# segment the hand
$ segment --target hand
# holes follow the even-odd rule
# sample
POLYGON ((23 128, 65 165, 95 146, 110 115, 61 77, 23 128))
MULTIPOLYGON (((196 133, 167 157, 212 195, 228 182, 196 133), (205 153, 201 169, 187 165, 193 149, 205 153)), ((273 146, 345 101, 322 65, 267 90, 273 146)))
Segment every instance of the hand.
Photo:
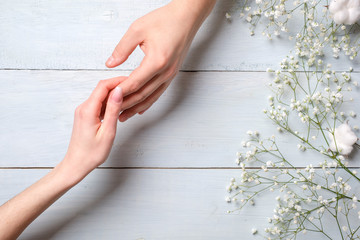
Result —
POLYGON ((75 180, 79 181, 95 168, 103 163, 107 158, 111 149, 116 133, 117 122, 121 107, 122 101, 122 89, 116 86, 127 77, 119 77, 100 81, 95 89, 87 100, 76 108, 72 135, 67 153, 62 164, 66 164, 71 171, 79 178, 75 180))
POLYGON ((33 220, 37 217, 68 190, 79 182, 90 172, 106 160, 111 149, 116 132, 117 122, 121 107, 122 99, 122 88, 116 87, 120 82, 126 79, 125 77, 118 77, 116 78, 100 81, 99 83, 88 99, 76 109, 73 130, 68 151, 63 161, 59 163, 56 167, 45 176, 25 190, 1 206, 0 207, 0 239, 16 239, 33 220))
POLYGON ((167 5, 156 10, 140 18, 133 23, 118 44, 111 56, 106 62, 106 66, 111 68, 119 65, 126 61, 128 57, 134 50, 139 45, 145 55, 139 67, 132 72, 127 80, 122 82, 120 85, 124 92, 124 100, 122 108, 122 112, 119 118, 120 121, 125 121, 137 113, 142 114, 156 101, 167 88, 179 70, 186 55, 192 41, 197 31, 215 4, 215 0, 174 0, 167 5))

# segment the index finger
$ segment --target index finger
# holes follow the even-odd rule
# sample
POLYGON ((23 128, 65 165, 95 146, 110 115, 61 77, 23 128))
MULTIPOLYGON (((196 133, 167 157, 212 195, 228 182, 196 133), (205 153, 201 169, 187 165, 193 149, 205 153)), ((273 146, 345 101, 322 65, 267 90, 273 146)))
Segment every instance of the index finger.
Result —
POLYGON ((129 76, 127 80, 122 82, 120 86, 123 90, 124 97, 129 95, 137 91, 142 87, 164 68, 167 64, 166 61, 158 60, 151 55, 145 55, 145 56, 139 67, 134 70, 129 76))

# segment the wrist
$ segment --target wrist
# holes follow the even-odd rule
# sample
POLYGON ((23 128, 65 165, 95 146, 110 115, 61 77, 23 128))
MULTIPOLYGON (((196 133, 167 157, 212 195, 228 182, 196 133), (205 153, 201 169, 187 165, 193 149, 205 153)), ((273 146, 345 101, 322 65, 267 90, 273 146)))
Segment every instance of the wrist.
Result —
POLYGON ((65 156, 64 160, 59 163, 53 170, 54 175, 61 181, 63 186, 70 188, 74 186, 82 180, 88 173, 83 169, 78 169, 78 167, 74 166, 72 163, 71 159, 69 159, 69 156, 65 156))
POLYGON ((216 0, 195 0, 197 1, 191 0, 173 0, 169 5, 173 5, 175 10, 180 12, 183 13, 183 16, 194 25, 199 26, 199 28, 202 23, 208 16, 211 12, 216 2, 216 0))

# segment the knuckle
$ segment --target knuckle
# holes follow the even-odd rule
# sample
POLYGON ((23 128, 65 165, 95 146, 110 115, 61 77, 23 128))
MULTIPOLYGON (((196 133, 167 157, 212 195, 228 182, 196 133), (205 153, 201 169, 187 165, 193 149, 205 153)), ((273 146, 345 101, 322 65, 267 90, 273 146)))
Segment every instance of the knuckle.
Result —
POLYGON ((101 80, 98 82, 98 86, 101 87, 105 85, 106 81, 107 80, 101 80))
POLYGON ((138 93, 134 98, 135 102, 139 103, 140 102, 144 101, 146 98, 147 97, 146 94, 142 93, 138 93))
POLYGON ((138 20, 137 20, 135 21, 130 25, 129 30, 130 32, 136 34, 141 32, 141 22, 140 24, 138 20))
POLYGON ((133 82, 131 83, 130 83, 128 87, 128 91, 131 93, 136 92, 139 88, 140 84, 137 82, 133 82))
POLYGON ((97 85, 95 89, 100 89, 104 88, 106 80, 99 80, 97 85))
POLYGON ((75 110, 75 116, 79 118, 82 118, 84 115, 84 113, 82 105, 79 105, 75 110))
POLYGON ((168 63, 168 57, 164 54, 159 56, 158 55, 156 62, 154 63, 156 68, 158 69, 162 69, 166 67, 168 63))
POLYGON ((88 109, 84 103, 80 105, 75 109, 75 116, 80 119, 83 119, 88 117, 89 116, 89 112, 88 109))

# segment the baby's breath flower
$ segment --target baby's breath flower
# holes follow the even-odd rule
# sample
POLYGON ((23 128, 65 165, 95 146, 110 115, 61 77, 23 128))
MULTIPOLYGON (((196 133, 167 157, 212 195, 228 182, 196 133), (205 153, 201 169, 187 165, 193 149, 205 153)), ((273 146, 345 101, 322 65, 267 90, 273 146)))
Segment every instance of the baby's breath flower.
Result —
MULTIPOLYGON (((350 184, 354 180, 360 180, 356 175, 357 171, 348 169, 349 148, 357 141, 357 137, 345 131, 340 126, 350 117, 357 117, 354 111, 344 111, 341 103, 354 101, 348 94, 359 84, 351 74, 353 69, 339 73, 334 70, 331 64, 325 62, 329 55, 339 59, 342 54, 350 59, 355 59, 360 48, 360 38, 356 38, 352 27, 332 24, 331 18, 328 23, 328 8, 323 5, 322 1, 310 0, 294 0, 292 5, 283 0, 256 0, 252 7, 246 3, 240 15, 251 25, 250 31, 253 36, 257 23, 266 22, 262 35, 269 39, 281 34, 294 43, 294 47, 290 54, 281 61, 278 69, 265 69, 274 80, 267 84, 273 92, 268 98, 268 109, 262 110, 275 124, 278 132, 287 132, 299 142, 297 146, 300 151, 314 151, 322 159, 318 169, 309 164, 303 169, 296 168, 278 146, 274 135, 264 140, 256 131, 248 131, 248 140, 241 144, 248 149, 244 153, 237 155, 237 163, 242 170, 241 177, 238 181, 231 181, 228 189, 231 189, 231 202, 236 202, 236 197, 239 193, 242 197, 237 203, 241 208, 246 204, 254 204, 255 197, 264 190, 281 193, 276 198, 277 203, 273 217, 268 218, 270 226, 265 229, 269 239, 295 239, 297 233, 324 232, 322 222, 328 212, 339 221, 339 230, 345 232, 349 236, 355 236, 356 230, 346 224, 346 214, 357 208, 358 200, 350 184), (288 34, 289 28, 288 22, 298 19, 294 14, 300 14, 304 22, 303 29, 292 29, 296 24, 291 23, 291 31, 297 34, 288 34), (252 169, 245 166, 248 161, 258 163, 262 169, 252 169), (310 228, 306 225, 309 221, 316 228, 310 228), (338 211, 334 216, 332 210, 338 211), (294 127, 302 130, 297 131, 294 127)), ((359 126, 353 126, 353 131, 358 130, 359 126)), ((360 220, 360 210, 358 216, 360 220)))
POLYGON ((350 115, 353 119, 354 118, 356 117, 356 113, 354 111, 350 111, 349 113, 349 117, 350 115))

